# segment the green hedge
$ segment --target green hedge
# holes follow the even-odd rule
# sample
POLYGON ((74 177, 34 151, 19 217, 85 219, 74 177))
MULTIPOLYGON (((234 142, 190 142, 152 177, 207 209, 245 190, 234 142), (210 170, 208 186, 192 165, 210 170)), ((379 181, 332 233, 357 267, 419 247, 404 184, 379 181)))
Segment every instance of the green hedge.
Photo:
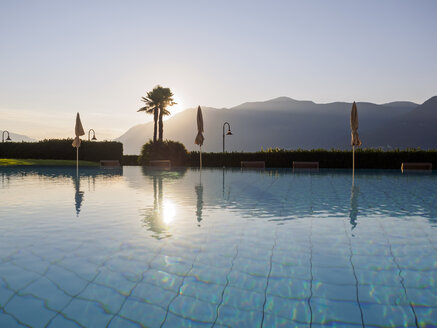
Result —
MULTIPOLYGON (((51 139, 37 142, 24 142, 18 143, 16 142, 0 143, 0 158, 34 159, 53 159, 72 160, 76 159, 76 149, 72 147, 73 139, 51 139)), ((123 145, 119 142, 108 141, 98 142, 82 141, 79 150, 79 160, 96 161, 107 159, 122 160, 123 154, 123 145)))
MULTIPOLYGON (((266 167, 279 168, 291 168, 293 161, 318 161, 321 168, 352 168, 352 151, 329 150, 298 150, 292 151, 278 150, 276 151, 271 151, 248 153, 235 152, 227 153, 202 153, 202 162, 204 167, 240 167, 240 161, 265 161, 266 167)), ((377 149, 357 149, 355 153, 355 164, 357 169, 400 169, 402 162, 431 162, 434 169, 437 169, 437 150, 430 150, 426 151, 418 149, 384 151, 377 149)), ((199 166, 199 152, 190 152, 188 157, 187 166, 199 166)))
MULTIPOLYGON (((352 152, 337 150, 296 150, 292 151, 277 149, 250 153, 242 152, 220 153, 202 153, 203 167, 240 167, 240 161, 257 160, 266 162, 266 167, 279 168, 291 168, 293 161, 319 161, 321 168, 352 168, 352 152)), ((437 169, 437 150, 426 150, 415 149, 384 151, 377 149, 356 149, 356 169, 399 169, 402 162, 431 162, 434 169, 437 169)), ((52 139, 33 143, 24 142, 18 143, 12 142, 0 143, 0 158, 35 159, 76 159, 76 150, 71 145, 72 139, 52 139)), ((122 155, 123 149, 121 142, 94 142, 82 141, 79 153, 80 160, 97 161, 104 159, 118 159, 125 165, 138 165, 138 156, 122 155)), ((185 166, 197 167, 199 163, 199 152, 191 152, 186 155, 185 166)), ((172 160, 172 165, 177 166, 172 160)))

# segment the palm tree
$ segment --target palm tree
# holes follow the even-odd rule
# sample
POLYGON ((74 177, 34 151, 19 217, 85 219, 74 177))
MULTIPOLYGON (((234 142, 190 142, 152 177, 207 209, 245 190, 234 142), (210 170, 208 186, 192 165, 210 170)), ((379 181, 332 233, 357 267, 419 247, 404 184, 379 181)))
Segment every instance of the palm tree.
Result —
POLYGON ((173 98, 173 94, 169 88, 164 88, 160 86, 158 86, 155 88, 160 88, 160 102, 159 109, 160 107, 159 116, 159 141, 163 141, 163 116, 166 115, 170 115, 170 113, 167 109, 167 107, 176 104, 176 103, 173 98))
POLYGON ((146 103, 146 106, 143 107, 138 110, 138 112, 143 111, 148 114, 153 114, 154 116, 154 129, 153 142, 156 142, 157 132, 157 126, 159 111, 159 93, 156 89, 156 88, 151 91, 148 92, 146 97, 142 97, 142 101, 146 103))
POLYGON ((153 90, 148 92, 146 97, 142 97, 142 101, 146 103, 146 106, 142 107, 137 111, 144 111, 149 114, 154 114, 154 135, 153 142, 156 142, 157 128, 158 118, 159 116, 159 141, 162 141, 163 137, 163 122, 162 117, 165 115, 169 115, 170 113, 167 109, 167 107, 176 104, 173 98, 173 94, 169 88, 165 88, 159 85, 157 85, 153 90))

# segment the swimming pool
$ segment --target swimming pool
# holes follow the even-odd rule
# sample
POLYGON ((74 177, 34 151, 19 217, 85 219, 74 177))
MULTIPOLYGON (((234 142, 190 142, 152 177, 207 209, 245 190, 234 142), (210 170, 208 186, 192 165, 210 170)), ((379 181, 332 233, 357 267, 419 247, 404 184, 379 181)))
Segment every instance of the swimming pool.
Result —
POLYGON ((353 187, 349 171, 331 170, 309 173, 283 170, 247 171, 218 169, 159 171, 135 167, 125 167, 119 170, 81 169, 79 179, 74 168, 0 168, 0 327, 335 327, 437 327, 437 174, 402 174, 396 171, 358 171, 353 187))

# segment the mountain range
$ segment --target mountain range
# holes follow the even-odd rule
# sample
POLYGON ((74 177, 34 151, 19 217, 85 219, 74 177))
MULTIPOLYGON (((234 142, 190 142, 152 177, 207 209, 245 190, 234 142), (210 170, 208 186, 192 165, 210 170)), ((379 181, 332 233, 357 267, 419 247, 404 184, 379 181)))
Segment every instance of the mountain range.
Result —
MULTIPOLYGON (((271 100, 260 102, 247 102, 235 107, 218 109, 209 107, 202 107, 205 140, 202 150, 209 152, 222 152, 222 134, 224 121, 230 123, 232 135, 226 137, 226 151, 257 151, 277 147, 287 149, 306 149, 325 148, 350 149, 350 114, 352 103, 336 102, 324 104, 318 104, 311 101, 301 101, 285 97, 280 97, 271 100)), ((437 148, 437 130, 434 125, 437 120, 437 95, 420 104, 399 101, 383 104, 364 102, 357 102, 359 121, 359 134, 365 148, 380 147, 384 149, 414 147, 420 147, 424 149, 437 148)), ((197 132, 196 118, 197 108, 191 108, 173 116, 164 122, 164 139, 180 141, 190 150, 199 150, 193 142, 197 132)), ((132 127, 116 140, 123 142, 125 154, 139 154, 142 145, 153 137, 153 121, 132 127)))

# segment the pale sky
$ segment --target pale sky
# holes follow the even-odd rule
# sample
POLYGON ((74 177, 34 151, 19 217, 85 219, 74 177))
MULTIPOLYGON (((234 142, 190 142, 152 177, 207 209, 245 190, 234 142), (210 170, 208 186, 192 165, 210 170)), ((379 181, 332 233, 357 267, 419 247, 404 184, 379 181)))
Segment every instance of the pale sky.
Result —
POLYGON ((172 112, 199 105, 215 107, 232 107, 247 101, 260 101, 282 96, 322 103, 337 101, 365 101, 381 103, 399 100, 407 100, 420 103, 437 94, 437 0, 371 0, 354 1, 348 0, 293 1, 215 0, 133 1, 54 0, 50 1, 0 0, 0 129, 22 134, 39 139, 73 137, 75 113, 80 112, 85 130, 93 128, 100 140, 116 138, 134 125, 147 122, 152 117, 135 111, 142 105, 140 98, 158 84, 171 88, 179 105, 172 112))

